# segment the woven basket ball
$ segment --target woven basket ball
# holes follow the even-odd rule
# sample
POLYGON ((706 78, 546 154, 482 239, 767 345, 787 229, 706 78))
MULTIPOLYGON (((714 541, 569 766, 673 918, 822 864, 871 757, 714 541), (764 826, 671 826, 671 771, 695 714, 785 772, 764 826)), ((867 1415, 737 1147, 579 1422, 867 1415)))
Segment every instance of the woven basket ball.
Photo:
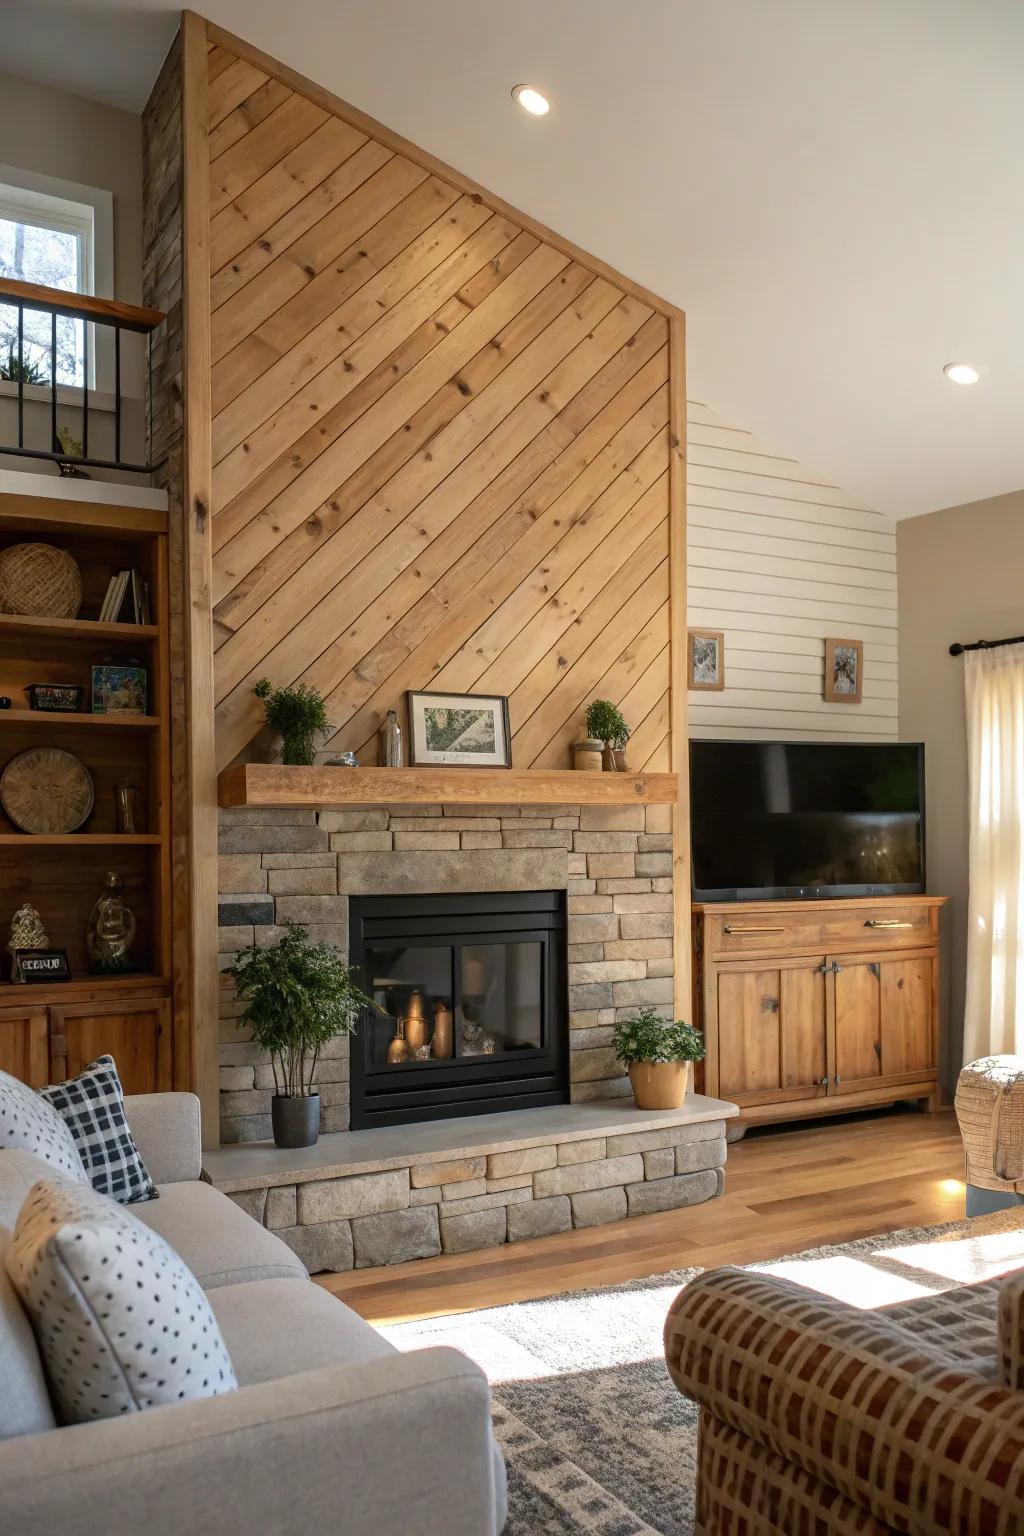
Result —
POLYGON ((24 543, 11 546, 0 553, 0 611, 18 615, 54 618, 74 618, 78 614, 82 599, 82 585, 78 565, 66 551, 42 543, 24 543))

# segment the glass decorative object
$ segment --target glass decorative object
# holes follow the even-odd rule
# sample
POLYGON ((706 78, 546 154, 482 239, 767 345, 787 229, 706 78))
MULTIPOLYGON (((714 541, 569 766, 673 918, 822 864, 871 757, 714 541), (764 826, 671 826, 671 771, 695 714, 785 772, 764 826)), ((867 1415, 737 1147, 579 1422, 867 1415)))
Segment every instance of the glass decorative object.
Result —
POLYGON ((88 919, 86 938, 92 973, 97 974, 116 974, 130 972, 136 969, 131 953, 136 931, 136 919, 131 909, 120 894, 122 881, 114 871, 108 871, 104 878, 104 891, 95 904, 88 919))
POLYGON ((386 767, 404 767, 404 751, 402 730, 395 710, 389 710, 380 729, 380 765, 386 767))

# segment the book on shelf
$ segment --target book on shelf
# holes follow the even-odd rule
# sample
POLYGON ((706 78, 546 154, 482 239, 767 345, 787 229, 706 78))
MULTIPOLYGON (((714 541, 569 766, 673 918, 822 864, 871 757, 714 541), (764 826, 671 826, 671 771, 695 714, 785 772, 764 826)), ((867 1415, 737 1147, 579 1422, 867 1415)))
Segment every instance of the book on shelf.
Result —
POLYGON ((150 588, 149 583, 143 580, 136 569, 121 570, 110 579, 99 616, 99 622, 116 623, 149 624, 151 620, 150 588))

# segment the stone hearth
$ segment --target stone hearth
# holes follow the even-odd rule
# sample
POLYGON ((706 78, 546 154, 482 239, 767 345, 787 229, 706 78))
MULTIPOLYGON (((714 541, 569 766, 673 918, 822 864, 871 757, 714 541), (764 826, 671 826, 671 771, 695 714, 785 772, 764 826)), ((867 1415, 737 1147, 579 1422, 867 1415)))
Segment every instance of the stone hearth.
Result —
POLYGON ((704 1202, 722 1192, 726 1156, 725 1121, 738 1112, 735 1105, 694 1094, 679 1111, 640 1111, 625 1099, 325 1135, 314 1148, 286 1152, 270 1145, 223 1148, 205 1155, 203 1174, 251 1215, 285 1240, 312 1272, 397 1263, 444 1253, 466 1252, 704 1202))
MULTIPOLYGON (((613 1022, 647 1003, 670 1018, 673 986, 672 843, 668 806, 393 806, 389 808, 220 810, 220 967, 227 968, 242 945, 273 942, 286 919, 306 923, 311 934, 348 952, 349 895, 490 891, 566 890, 568 910, 570 1088, 573 1105, 626 1096, 630 1086, 610 1047, 613 1022)), ((269 1139, 273 1077, 269 1062, 236 1026, 240 1010, 226 977, 221 992, 221 1134, 225 1144, 269 1139)), ((318 1071, 325 1132, 346 1132, 349 1125, 349 1048, 343 1039, 325 1052, 318 1071)))

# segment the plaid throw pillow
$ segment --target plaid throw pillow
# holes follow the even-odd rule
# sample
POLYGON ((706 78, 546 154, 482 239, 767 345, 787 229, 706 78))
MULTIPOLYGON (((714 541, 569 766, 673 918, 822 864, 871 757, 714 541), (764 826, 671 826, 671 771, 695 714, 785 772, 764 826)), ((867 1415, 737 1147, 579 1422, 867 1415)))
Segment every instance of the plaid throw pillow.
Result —
POLYGON ((86 1173, 94 1189, 121 1204, 136 1203, 158 1198, 158 1192, 139 1154, 124 1113, 123 1092, 114 1060, 110 1055, 104 1055, 88 1065, 78 1077, 40 1090, 40 1095, 59 1113, 72 1135, 86 1173))

